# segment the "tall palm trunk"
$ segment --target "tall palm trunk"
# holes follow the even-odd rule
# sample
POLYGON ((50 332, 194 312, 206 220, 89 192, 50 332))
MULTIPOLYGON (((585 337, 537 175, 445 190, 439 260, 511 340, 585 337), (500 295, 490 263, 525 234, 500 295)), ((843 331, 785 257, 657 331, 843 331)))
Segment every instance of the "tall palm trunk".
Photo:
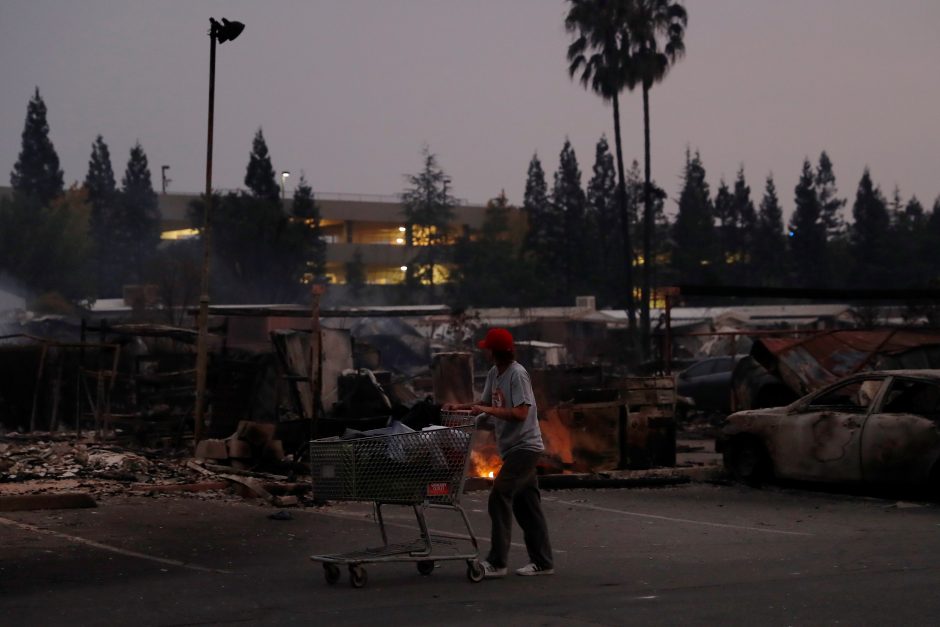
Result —
POLYGON ((617 194, 621 220, 623 245, 623 262, 625 267, 626 308, 628 316, 630 335, 635 337, 636 327, 636 320, 633 290, 633 262, 632 245, 630 235, 630 221, 627 209, 627 203, 622 151, 619 105, 618 97, 615 93, 612 98, 614 122, 616 156, 619 182, 617 194))
POLYGON ((649 86, 644 81, 643 88, 644 136, 645 169, 643 254, 644 259, 641 296, 641 335, 643 358, 648 357, 650 338, 650 306, 651 274, 653 262, 652 254, 653 212, 652 204, 650 130, 649 107, 649 86))

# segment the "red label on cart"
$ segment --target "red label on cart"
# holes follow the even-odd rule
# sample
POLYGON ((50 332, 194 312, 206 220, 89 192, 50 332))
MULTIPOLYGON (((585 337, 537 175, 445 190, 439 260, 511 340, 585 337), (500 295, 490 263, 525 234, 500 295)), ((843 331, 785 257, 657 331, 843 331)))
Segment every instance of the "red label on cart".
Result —
POLYGON ((429 483, 427 487, 427 496, 447 496, 450 492, 450 485, 446 482, 437 482, 433 483, 429 483))

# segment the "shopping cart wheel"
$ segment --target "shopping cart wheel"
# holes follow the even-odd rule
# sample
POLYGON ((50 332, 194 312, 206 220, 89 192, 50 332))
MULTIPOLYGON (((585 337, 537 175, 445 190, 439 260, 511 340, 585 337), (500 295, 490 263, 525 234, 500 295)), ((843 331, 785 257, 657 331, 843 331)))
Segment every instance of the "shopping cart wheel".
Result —
POLYGON ((432 574, 435 568, 435 562, 431 560, 426 560, 422 561, 417 561, 417 570, 421 575, 428 576, 432 574))
POLYGON ((323 565, 325 578, 327 583, 331 585, 336 584, 339 580, 341 575, 339 567, 335 564, 329 563, 324 563, 323 565))
POLYGON ((485 572, 483 567, 478 560, 469 560, 467 563, 467 576, 470 581, 474 583, 477 583, 483 580, 485 572))
POLYGON ((350 583, 354 588, 361 588, 366 585, 367 579, 367 574, 365 569, 359 565, 349 565, 350 583))

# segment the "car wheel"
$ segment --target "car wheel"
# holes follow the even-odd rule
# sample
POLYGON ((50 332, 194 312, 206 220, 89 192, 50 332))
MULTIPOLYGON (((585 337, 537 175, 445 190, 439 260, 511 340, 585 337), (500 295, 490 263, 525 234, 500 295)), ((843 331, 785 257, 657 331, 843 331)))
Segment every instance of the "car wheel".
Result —
POLYGON ((772 476, 772 466, 769 455, 761 442, 755 438, 747 437, 739 437, 730 442, 724 455, 724 465, 734 479, 752 487, 759 487, 772 476))

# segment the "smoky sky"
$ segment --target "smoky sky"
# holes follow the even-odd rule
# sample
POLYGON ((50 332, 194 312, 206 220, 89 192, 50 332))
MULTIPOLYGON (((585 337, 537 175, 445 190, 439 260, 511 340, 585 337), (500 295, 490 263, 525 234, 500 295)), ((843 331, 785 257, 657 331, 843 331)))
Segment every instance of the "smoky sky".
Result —
MULTIPOLYGON (((481 203, 505 190, 511 202, 521 204, 527 166, 533 154, 540 156, 550 185, 565 138, 574 144, 585 186, 591 174, 596 142, 603 133, 614 144, 611 108, 567 76, 565 52, 571 37, 562 28, 567 3, 557 0, 84 0, 2 0, 0 7, 0 184, 6 185, 19 150, 27 103, 37 86, 47 105, 51 136, 69 183, 84 179, 94 138, 100 133, 108 145, 119 184, 131 146, 139 140, 149 158, 155 188, 160 188, 160 165, 169 165, 170 191, 198 193, 205 185, 210 16, 245 22, 242 37, 217 48, 213 185, 222 189, 241 188, 254 133, 263 128, 275 170, 290 170, 288 194, 302 171, 316 192, 399 194, 406 185, 403 175, 421 169, 421 148, 427 145, 451 177, 455 196, 481 203)), ((940 4, 934 0, 688 0, 687 54, 651 93, 652 175, 674 200, 678 195, 686 149, 700 152, 713 192, 722 176, 730 185, 742 165, 757 203, 771 172, 787 214, 804 157, 815 163, 823 149, 832 157, 840 194, 851 202, 865 166, 887 197, 898 186, 905 200, 914 194, 929 208, 940 193, 937 171, 940 38, 940 4)), ((623 142, 626 162, 643 159, 642 100, 638 91, 622 95, 623 142)))

